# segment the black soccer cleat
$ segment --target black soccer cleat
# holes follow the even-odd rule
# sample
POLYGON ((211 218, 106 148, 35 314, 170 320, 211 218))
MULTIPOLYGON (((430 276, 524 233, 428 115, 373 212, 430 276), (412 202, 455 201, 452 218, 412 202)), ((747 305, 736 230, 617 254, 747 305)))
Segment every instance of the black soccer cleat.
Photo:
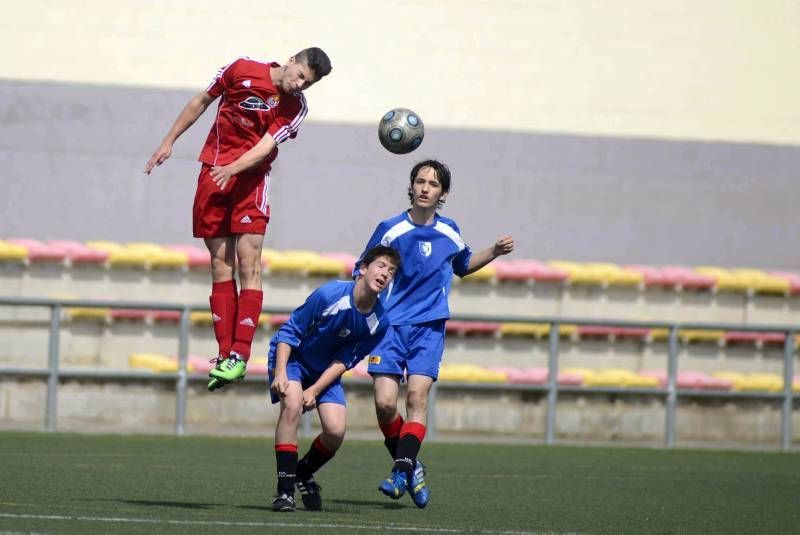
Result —
POLYGON ((291 512, 295 511, 296 507, 294 496, 295 495, 284 492, 275 496, 272 503, 272 510, 278 512, 291 512))
POLYGON ((314 480, 313 476, 305 480, 296 479, 296 485, 301 494, 302 501, 304 506, 307 510, 318 511, 322 509, 321 488, 314 480))

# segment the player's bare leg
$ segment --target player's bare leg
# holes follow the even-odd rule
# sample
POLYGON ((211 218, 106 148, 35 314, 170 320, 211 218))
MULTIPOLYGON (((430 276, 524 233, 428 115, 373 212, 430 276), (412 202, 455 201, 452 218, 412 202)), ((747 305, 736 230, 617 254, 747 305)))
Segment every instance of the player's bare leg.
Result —
POLYGON ((308 451, 298 463, 296 485, 301 494, 302 501, 307 510, 321 510, 322 506, 321 493, 321 488, 316 482, 314 475, 323 465, 332 459, 344 440, 346 425, 346 407, 338 403, 322 403, 317 408, 322 428, 322 432, 314 440, 308 451))
POLYGON ((281 398, 279 416, 275 431, 275 449, 277 472, 277 492, 272 504, 272 510, 286 512, 295 510, 294 489, 298 459, 297 448, 297 432, 302 412, 302 387, 298 381, 289 381, 286 395, 281 398))
MULTIPOLYGON (((218 353, 216 358, 212 359, 215 369, 219 368, 223 361, 229 357, 232 346, 237 314, 238 298, 237 286, 234 277, 235 255, 235 237, 205 238, 205 243, 211 257, 212 294, 209 298, 215 335, 218 342, 218 353)), ((224 386, 226 382, 210 375, 211 379, 208 385, 209 390, 213 391, 224 386)))
POLYGON ((235 244, 239 278, 241 289, 239 294, 233 340, 229 358, 224 361, 217 369, 212 370, 211 374, 218 379, 228 382, 244 379, 246 372, 246 364, 249 359, 253 339, 257 328, 263 300, 261 273, 261 253, 263 241, 263 234, 241 234, 236 240, 235 244))

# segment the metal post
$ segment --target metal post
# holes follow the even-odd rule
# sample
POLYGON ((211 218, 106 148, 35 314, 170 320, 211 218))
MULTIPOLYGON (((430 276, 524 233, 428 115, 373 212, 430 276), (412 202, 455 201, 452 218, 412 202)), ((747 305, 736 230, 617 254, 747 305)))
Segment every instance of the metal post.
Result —
POLYGON ((48 376, 46 400, 45 428, 47 432, 52 432, 56 430, 57 412, 57 398, 59 382, 59 339, 61 312, 62 308, 61 304, 56 303, 51 306, 50 328, 49 331, 48 354, 48 368, 49 372, 48 376))
POLYGON ((556 407, 558 391, 558 353, 560 322, 553 322, 550 329, 549 338, 548 386, 547 401, 546 426, 546 433, 545 440, 546 444, 551 445, 555 443, 555 427, 556 407))
POLYGON ((782 450, 787 451, 791 448, 792 428, 793 388, 794 348, 795 331, 788 331, 786 335, 784 351, 784 393, 782 416, 782 450))
POLYGON ((674 446, 675 438, 675 427, 677 400, 677 379, 678 357, 678 330, 676 325, 670 326, 668 341, 667 383, 666 413, 665 418, 665 445, 669 448, 674 446))
POLYGON ((178 355, 178 375, 176 387, 176 404, 175 433, 182 436, 185 432, 186 400, 187 396, 188 373, 187 369, 188 359, 189 308, 185 306, 181 312, 179 328, 178 355))

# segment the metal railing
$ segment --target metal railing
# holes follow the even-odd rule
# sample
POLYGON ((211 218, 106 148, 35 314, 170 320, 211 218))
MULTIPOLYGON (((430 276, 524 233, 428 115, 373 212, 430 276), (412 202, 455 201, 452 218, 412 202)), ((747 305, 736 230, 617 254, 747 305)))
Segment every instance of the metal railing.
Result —
MULTIPOLYGON (((546 392, 547 404, 545 430, 545 444, 555 444, 556 412, 559 393, 590 393, 651 395, 665 397, 665 447, 674 447, 677 403, 680 396, 699 396, 754 399, 782 400, 781 450, 787 451, 791 448, 793 400, 800 399, 800 394, 793 394, 794 340, 800 326, 782 325, 755 325, 724 323, 641 321, 543 316, 531 317, 487 315, 459 315, 452 318, 459 321, 543 323, 550 325, 549 339, 548 379, 546 385, 510 385, 437 382, 432 389, 429 404, 428 435, 433 439, 436 433, 435 412, 437 390, 455 388, 534 391, 546 392), (667 381, 665 388, 577 387, 558 384, 560 325, 574 325, 668 329, 667 381), (677 389, 677 379, 680 329, 701 329, 744 332, 784 333, 783 392, 685 391, 677 389)), ((209 311, 209 306, 204 304, 179 304, 160 302, 142 302, 10 297, 0 297, 0 306, 27 307, 44 307, 50 309, 47 369, 21 368, 0 368, 0 374, 47 378, 45 429, 50 432, 56 430, 58 386, 61 378, 131 380, 175 381, 176 389, 175 434, 185 434, 186 399, 189 376, 187 367, 190 323, 189 316, 192 311, 209 311), (173 373, 152 373, 135 371, 59 369, 60 351, 59 343, 62 311, 69 308, 139 309, 181 312, 178 327, 178 371, 173 373)), ((285 307, 264 307, 262 312, 286 315, 291 310, 285 307)), ((304 419, 304 430, 309 431, 308 419, 304 419)))

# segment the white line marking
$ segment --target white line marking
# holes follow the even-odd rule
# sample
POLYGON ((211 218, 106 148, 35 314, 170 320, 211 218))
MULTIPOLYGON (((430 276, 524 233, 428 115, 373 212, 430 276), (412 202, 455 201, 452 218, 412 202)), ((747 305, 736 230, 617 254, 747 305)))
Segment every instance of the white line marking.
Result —
MULTIPOLYGON (((48 520, 91 521, 96 522, 119 523, 165 524, 176 525, 208 525, 231 526, 264 527, 309 528, 322 528, 355 530, 359 529, 409 531, 436 533, 464 533, 465 529, 432 528, 387 524, 362 525, 306 523, 268 522, 212 521, 176 520, 109 517, 70 516, 64 515, 44 515, 0 513, 0 518, 48 520)), ((469 532, 496 535, 521 535, 535 533, 526 531, 488 530, 471 530, 469 532)))

